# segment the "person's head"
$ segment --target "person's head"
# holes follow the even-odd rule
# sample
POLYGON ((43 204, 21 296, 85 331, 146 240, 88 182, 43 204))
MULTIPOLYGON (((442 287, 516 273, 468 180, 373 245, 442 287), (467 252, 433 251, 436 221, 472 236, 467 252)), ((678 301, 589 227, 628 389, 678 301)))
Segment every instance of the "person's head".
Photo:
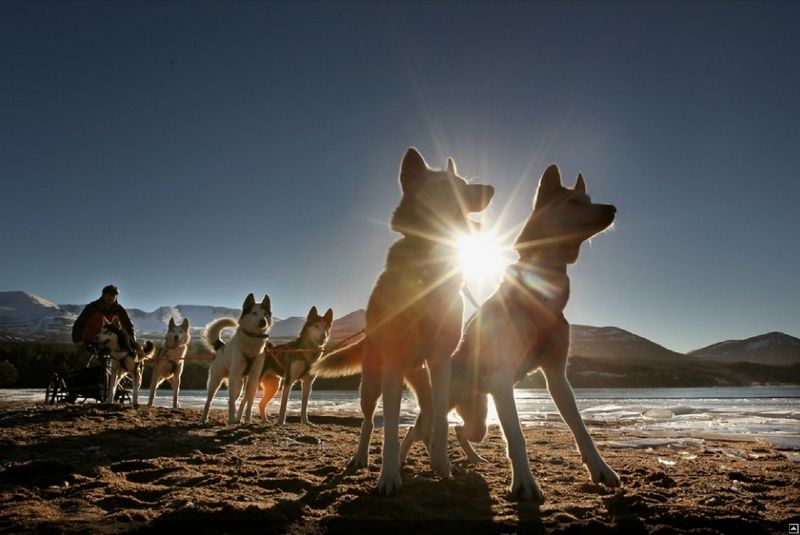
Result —
POLYGON ((106 285, 102 290, 102 300, 104 305, 109 306, 113 305, 117 300, 119 292, 116 286, 112 285, 106 285))

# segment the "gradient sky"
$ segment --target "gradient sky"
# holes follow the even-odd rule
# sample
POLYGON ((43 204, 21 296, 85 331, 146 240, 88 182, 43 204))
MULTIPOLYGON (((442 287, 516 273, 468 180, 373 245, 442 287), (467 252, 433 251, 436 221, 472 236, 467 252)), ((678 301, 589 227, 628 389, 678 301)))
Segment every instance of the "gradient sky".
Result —
POLYGON ((488 215, 491 223, 508 204, 508 224, 520 224, 529 211, 537 179, 547 164, 556 162, 570 182, 582 171, 593 199, 618 206, 617 227, 584 247, 579 264, 570 268, 573 284, 567 318, 574 323, 621 326, 679 352, 777 329, 800 337, 800 176, 800 5, 792 3, 479 4, 475 3, 308 4, 0 3, 0 182, 2 186, 0 290, 25 290, 58 303, 88 303, 110 281, 120 286, 122 304, 147 310, 176 303, 239 306, 247 292, 270 293, 276 316, 301 315, 313 304, 342 314, 364 306, 394 236, 386 224, 400 196, 395 175, 406 147, 417 146, 433 166, 453 155, 463 175, 493 184, 498 190, 488 215))

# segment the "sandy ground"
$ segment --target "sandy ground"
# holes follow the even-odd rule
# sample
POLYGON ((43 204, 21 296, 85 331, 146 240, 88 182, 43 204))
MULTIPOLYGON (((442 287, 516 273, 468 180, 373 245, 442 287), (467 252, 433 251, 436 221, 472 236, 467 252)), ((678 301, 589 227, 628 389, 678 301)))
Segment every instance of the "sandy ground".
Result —
POLYGON ((403 474, 404 486, 396 496, 378 497, 374 490, 380 467, 381 430, 373 435, 370 469, 348 474, 342 470, 356 446, 361 418, 311 416, 316 425, 305 426, 292 419, 284 428, 268 423, 225 426, 222 412, 213 412, 212 425, 200 425, 198 411, 85 405, 49 407, 18 403, 0 404, 0 532, 117 533, 181 530, 185 533, 254 532, 330 533, 427 532, 490 533, 679 533, 787 533, 789 522, 800 522, 800 465, 795 454, 755 442, 718 442, 646 449, 610 448, 602 427, 591 430, 610 465, 622 476, 623 489, 608 489, 590 483, 568 432, 559 426, 530 427, 525 430, 532 465, 548 501, 540 507, 516 501, 509 496, 510 471, 500 430, 494 426, 477 451, 491 462, 475 466, 465 465, 451 431, 451 455, 457 471, 451 480, 439 480, 429 470, 424 449, 417 445, 403 474))

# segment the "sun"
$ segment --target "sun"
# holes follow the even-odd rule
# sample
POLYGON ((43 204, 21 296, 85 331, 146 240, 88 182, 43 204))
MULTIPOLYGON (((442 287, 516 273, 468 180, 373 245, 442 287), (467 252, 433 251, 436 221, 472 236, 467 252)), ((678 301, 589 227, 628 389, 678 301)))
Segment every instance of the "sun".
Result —
POLYGON ((492 231, 480 231, 460 236, 457 240, 457 247, 460 266, 465 278, 469 282, 485 286, 497 284, 501 279, 506 268, 511 262, 507 256, 507 248, 503 246, 498 238, 492 231))

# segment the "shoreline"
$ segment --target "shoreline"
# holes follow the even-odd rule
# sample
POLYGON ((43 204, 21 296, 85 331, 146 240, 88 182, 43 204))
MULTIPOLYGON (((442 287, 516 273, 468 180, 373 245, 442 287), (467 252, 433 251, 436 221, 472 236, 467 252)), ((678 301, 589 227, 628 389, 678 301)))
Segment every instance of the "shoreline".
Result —
POLYGON ((524 428, 531 464, 548 501, 540 507, 514 500, 508 493, 511 475, 501 431, 494 425, 476 449, 490 463, 467 466, 451 431, 450 455, 454 468, 453 479, 441 480, 429 471, 425 449, 416 444, 403 471, 403 487, 395 497, 378 497, 374 490, 380 466, 381 433, 372 434, 370 468, 349 473, 343 469, 357 442, 361 419, 358 415, 312 416, 313 426, 304 426, 293 417, 285 427, 261 423, 226 426, 221 411, 212 412, 211 425, 200 425, 194 411, 178 409, 60 405, 55 407, 19 402, 0 402, 0 530, 16 532, 93 533, 132 533, 179 529, 197 532, 289 532, 298 533, 435 532, 445 528, 470 533, 519 531, 578 533, 594 532, 671 533, 700 530, 704 533, 758 533, 787 532, 789 522, 800 522, 800 462, 790 459, 782 449, 761 443, 716 441, 665 443, 654 439, 635 448, 611 447, 618 435, 594 427, 591 431, 602 454, 621 476, 624 487, 615 490, 591 483, 568 431, 548 424, 524 428))

